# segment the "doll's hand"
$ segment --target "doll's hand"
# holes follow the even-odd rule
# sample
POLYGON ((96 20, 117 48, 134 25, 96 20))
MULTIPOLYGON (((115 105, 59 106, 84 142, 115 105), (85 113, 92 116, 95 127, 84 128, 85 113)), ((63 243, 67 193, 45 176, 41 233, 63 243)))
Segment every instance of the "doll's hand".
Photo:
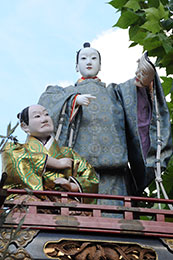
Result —
POLYGON ((61 169, 72 168, 72 166, 73 160, 70 158, 61 158, 63 159, 58 159, 58 169, 61 169))
POLYGON ((96 97, 91 95, 92 94, 84 94, 82 95, 78 95, 76 99, 76 103, 79 105, 81 105, 88 106, 90 103, 92 99, 96 99, 96 97))
POLYGON ((70 183, 70 181, 64 178, 56 178, 54 181, 54 183, 60 185, 60 186, 68 191, 72 191, 77 192, 78 190, 78 188, 76 184, 72 183, 70 183))
POLYGON ((71 190, 71 186, 69 181, 67 179, 63 178, 56 178, 54 181, 54 183, 59 185, 69 191, 71 190))

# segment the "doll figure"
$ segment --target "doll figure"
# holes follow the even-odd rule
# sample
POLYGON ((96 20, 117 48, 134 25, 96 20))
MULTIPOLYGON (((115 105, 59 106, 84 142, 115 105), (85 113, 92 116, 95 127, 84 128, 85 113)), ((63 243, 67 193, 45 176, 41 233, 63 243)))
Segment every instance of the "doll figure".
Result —
POLYGON ((97 193, 98 189, 98 180, 94 168, 83 158, 78 154, 71 149, 73 148, 63 147, 59 147, 53 135, 54 127, 53 122, 46 109, 40 105, 33 105, 24 109, 18 116, 20 120, 21 127, 28 135, 27 140, 25 144, 18 144, 8 143, 5 147, 4 151, 2 154, 2 161, 3 171, 7 173, 7 179, 5 184, 5 188, 28 188, 34 190, 49 190, 64 191, 93 193, 97 193))
POLYGON ((82 49, 77 52, 76 61, 76 70, 80 72, 82 77, 78 80, 76 84, 65 88, 55 85, 48 86, 46 90, 41 96, 38 103, 45 106, 50 114, 54 122, 56 139, 60 146, 70 146, 82 156, 86 158, 88 162, 92 164, 99 176, 99 193, 118 195, 140 195, 143 191, 154 178, 154 171, 156 162, 157 138, 157 126, 155 101, 154 97, 156 97, 158 108, 160 115, 160 126, 162 147, 160 160, 162 169, 165 169, 172 153, 172 147, 169 114, 161 84, 156 71, 153 65, 149 60, 145 53, 139 61, 135 79, 131 79, 124 83, 118 84, 112 83, 106 86, 97 76, 101 68, 101 55, 96 49, 92 48, 89 43, 85 43, 82 49))

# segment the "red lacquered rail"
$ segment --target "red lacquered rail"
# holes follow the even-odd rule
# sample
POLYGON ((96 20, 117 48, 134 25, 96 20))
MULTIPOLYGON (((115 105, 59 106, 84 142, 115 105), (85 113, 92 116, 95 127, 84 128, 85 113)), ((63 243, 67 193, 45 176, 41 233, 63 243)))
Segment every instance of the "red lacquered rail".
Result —
MULTIPOLYGON (((173 210, 165 209, 147 208, 145 203, 158 205, 159 204, 163 205, 173 204, 173 200, 158 199, 142 197, 118 196, 110 195, 81 193, 46 191, 32 191, 32 194, 36 196, 41 195, 52 196, 56 196, 60 198, 60 202, 42 201, 23 202, 27 209, 25 213, 20 212, 19 210, 15 212, 12 211, 7 217, 4 226, 16 226, 25 214, 24 222, 22 228, 29 227, 33 229, 46 230, 74 230, 86 232, 91 232, 115 234, 130 234, 159 237, 173 237, 173 210), (84 198, 95 198, 100 200, 104 199, 121 201, 121 206, 104 205, 77 203, 73 204, 68 202, 68 199, 73 197, 84 198), (40 209, 49 210, 54 213, 40 213, 40 209), (81 212, 89 212, 88 216, 85 214, 81 215, 81 212), (145 205, 141 206, 141 201, 145 205)), ((2 209, 7 208, 11 208, 17 203, 13 200, 4 202, 5 197, 12 194, 24 195, 29 193, 24 190, 19 190, 0 190, 2 209)))

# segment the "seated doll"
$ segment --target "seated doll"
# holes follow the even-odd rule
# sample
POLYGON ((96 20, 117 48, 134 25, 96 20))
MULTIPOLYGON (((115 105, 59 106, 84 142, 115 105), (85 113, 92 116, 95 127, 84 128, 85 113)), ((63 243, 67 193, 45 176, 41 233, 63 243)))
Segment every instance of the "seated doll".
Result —
MULTIPOLYGON (((21 113, 17 114, 20 121, 21 127, 28 135, 27 139, 25 144, 21 144, 7 143, 2 154, 2 165, 3 171, 7 173, 7 179, 4 188, 10 189, 15 188, 21 189, 26 188, 33 190, 48 190, 65 191, 91 193, 98 193, 98 180, 94 168, 83 158, 82 158, 70 148, 66 147, 59 147, 53 136, 54 127, 52 120, 47 111, 42 105, 33 105, 26 108, 21 113)), ((85 199, 85 202, 95 203, 95 200, 85 199)))

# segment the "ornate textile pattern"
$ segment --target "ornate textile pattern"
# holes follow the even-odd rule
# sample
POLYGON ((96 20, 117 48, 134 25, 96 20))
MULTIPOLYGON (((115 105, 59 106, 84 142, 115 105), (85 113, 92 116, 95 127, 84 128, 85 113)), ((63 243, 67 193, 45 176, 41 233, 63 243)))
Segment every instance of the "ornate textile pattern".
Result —
POLYGON ((124 259, 128 260, 135 259, 157 260, 158 258, 156 253, 153 249, 141 246, 141 245, 136 243, 120 242, 111 242, 91 241, 71 240, 67 240, 63 239, 57 242, 53 241, 47 242, 44 247, 44 251, 45 255, 54 259, 67 259, 80 260, 85 259, 98 260, 102 259, 109 260, 115 260, 124 259))
MULTIPOLYGON (((2 158, 3 170, 8 176, 4 188, 28 188, 34 190, 49 190, 66 191, 59 185, 55 185, 54 180, 59 177, 66 178, 73 177, 74 181, 76 180, 79 190, 88 193, 88 192, 97 193, 98 191, 98 179, 95 171, 93 167, 83 158, 78 154, 73 151, 72 148, 64 147, 60 148, 52 136, 49 147, 44 146, 39 140, 34 137, 30 136, 29 137, 25 145, 17 144, 17 145, 9 143, 2 154, 2 158), (47 155, 59 159, 65 157, 73 159, 73 169, 55 170, 45 170, 45 166, 47 155)), ((85 202, 90 203, 96 203, 96 199, 86 199, 85 202)))
POLYGON ((27 187, 31 189, 39 190, 43 190, 42 173, 44 169, 46 158, 46 154, 38 152, 39 153, 32 153, 32 151, 28 149, 28 145, 26 144, 18 144, 8 143, 5 148, 4 152, 2 153, 3 171, 7 172, 8 176, 5 185, 9 185, 8 189, 9 188, 20 188, 27 187))
MULTIPOLYGON (((90 104, 89 106, 82 106, 80 113, 76 116, 75 120, 73 145, 73 149, 88 161, 95 169, 100 176, 100 170, 103 175, 107 176, 111 170, 116 176, 117 172, 122 178, 118 185, 121 183, 119 187, 115 186, 111 188, 114 189, 114 194, 122 195, 126 195, 127 193, 126 187, 124 183, 124 176, 127 172, 127 164, 128 160, 127 155, 127 151, 123 110, 119 102, 117 102, 117 98, 114 93, 114 100, 111 98, 108 90, 103 82, 92 79, 86 79, 74 86, 70 86, 66 88, 62 88, 58 86, 48 86, 47 90, 42 95, 40 98, 39 103, 47 108, 48 111, 54 122, 56 132, 60 120, 61 110, 65 102, 67 102, 67 107, 65 113, 63 125, 60 137, 58 142, 60 146, 68 145, 69 130, 71 126, 69 120, 74 97, 78 94, 90 94, 96 97, 90 104), (120 194, 116 192, 120 190, 120 194)), ((103 193, 106 191, 99 188, 99 193, 103 193)), ((106 185, 110 187, 110 177, 106 185)), ((102 178, 100 178, 100 182, 102 182, 102 178)))
MULTIPOLYGON (((154 177, 154 171, 156 156, 157 141, 156 124, 156 113, 153 105, 152 110, 152 115, 150 127, 150 148, 145 160, 139 135, 137 117, 137 91, 134 82, 134 78, 126 82, 118 85, 114 84, 110 84, 106 87, 104 83, 93 79, 88 79, 69 87, 64 88, 57 86, 48 86, 46 90, 41 96, 38 103, 46 107, 54 122, 55 128, 55 132, 60 121, 61 110, 65 102, 67 102, 67 107, 65 112, 62 130, 59 140, 59 146, 68 145, 69 131, 71 126, 69 121, 73 100, 76 94, 91 94, 97 98, 92 100, 89 106, 82 106, 82 110, 80 116, 76 118, 74 130, 75 136, 73 143, 73 149, 86 159, 94 166, 97 172, 107 175, 111 171, 115 174, 127 175, 127 166, 129 161, 133 176, 137 185, 137 191, 130 191, 130 195, 135 193, 140 194, 143 190, 151 181, 154 177)), ((158 78, 156 77, 154 88, 157 96, 161 123, 162 147, 161 160, 161 167, 165 168, 172 153, 172 148, 169 113, 164 96, 163 90, 158 78)), ((135 186, 133 180, 128 176, 129 186, 135 186)), ((126 195, 127 189, 124 194, 118 195, 126 195)), ((123 176, 122 187, 124 182, 123 176)))
MULTIPOLYGON (((117 96, 124 110, 126 126, 126 130, 128 151, 128 157, 133 175, 134 175, 138 188, 140 192, 149 184, 154 177, 154 169, 156 161, 157 141, 157 118, 155 106, 155 102, 153 100, 152 107, 152 112, 150 126, 149 131, 150 146, 145 160, 144 156, 143 151, 138 129, 137 114, 137 89, 134 83, 134 78, 123 83, 109 87, 110 94, 114 99, 113 95, 117 96)), ((158 106, 159 114, 160 125, 161 139, 160 141, 162 145, 161 156, 161 166, 164 171, 170 158, 172 154, 172 141, 171 132, 169 111, 166 102, 162 87, 159 79, 157 75, 156 75, 154 87, 154 93, 156 94, 158 106)))
POLYGON ((68 103, 65 116, 65 120, 59 142, 60 146, 67 145, 68 132, 70 112, 71 110, 71 105, 76 94, 91 94, 97 98, 91 102, 89 106, 82 106, 82 116, 80 122, 79 129, 76 129, 77 135, 73 148, 77 152, 96 168, 96 169, 105 168, 111 169, 115 167, 118 168, 126 167, 127 163, 127 154, 123 113, 123 109, 121 108, 120 104, 116 104, 116 100, 112 101, 108 91, 104 83, 93 79, 86 79, 80 83, 63 89, 63 88, 56 86, 49 86, 40 98, 39 103, 47 108, 55 124, 55 130, 57 129, 61 108, 66 100, 68 103))

